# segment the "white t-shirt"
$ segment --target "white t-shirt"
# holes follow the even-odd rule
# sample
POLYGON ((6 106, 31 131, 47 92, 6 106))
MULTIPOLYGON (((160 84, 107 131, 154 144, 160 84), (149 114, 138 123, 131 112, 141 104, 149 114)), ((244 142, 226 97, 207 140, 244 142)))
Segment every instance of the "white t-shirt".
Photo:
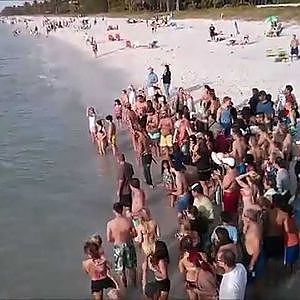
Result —
POLYGON ((247 282, 247 272, 245 268, 242 264, 238 263, 237 263, 235 268, 231 271, 227 273, 224 274, 221 283, 219 293, 219 299, 222 300, 243 300, 245 295, 245 291, 247 282))

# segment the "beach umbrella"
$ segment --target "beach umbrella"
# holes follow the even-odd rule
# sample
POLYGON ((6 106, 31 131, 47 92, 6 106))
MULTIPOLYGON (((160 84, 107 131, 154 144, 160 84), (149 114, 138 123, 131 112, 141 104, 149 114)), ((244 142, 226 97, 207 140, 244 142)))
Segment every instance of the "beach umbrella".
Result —
POLYGON ((268 16, 265 20, 266 24, 267 23, 277 22, 278 21, 278 17, 276 16, 268 16))

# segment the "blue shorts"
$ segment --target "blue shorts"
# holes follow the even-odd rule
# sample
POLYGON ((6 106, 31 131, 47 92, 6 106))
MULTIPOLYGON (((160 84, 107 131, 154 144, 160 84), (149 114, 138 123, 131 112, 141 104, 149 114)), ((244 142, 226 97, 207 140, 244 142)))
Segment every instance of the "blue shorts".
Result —
POLYGON ((284 252, 284 265, 293 265, 298 260, 299 256, 299 244, 297 244, 297 245, 289 247, 285 247, 284 252))
POLYGON ((183 195, 178 197, 176 204, 176 208, 178 213, 181 213, 188 208, 190 201, 189 202, 190 198, 190 195, 187 193, 183 195))

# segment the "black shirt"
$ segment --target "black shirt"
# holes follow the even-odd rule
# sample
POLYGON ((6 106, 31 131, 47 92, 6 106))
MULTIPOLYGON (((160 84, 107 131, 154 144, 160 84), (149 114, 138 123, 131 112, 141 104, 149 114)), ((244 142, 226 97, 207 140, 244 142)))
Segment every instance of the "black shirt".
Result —
POLYGON ((165 71, 162 77, 163 81, 164 84, 170 84, 171 82, 171 73, 170 71, 166 71, 166 73, 165 71))

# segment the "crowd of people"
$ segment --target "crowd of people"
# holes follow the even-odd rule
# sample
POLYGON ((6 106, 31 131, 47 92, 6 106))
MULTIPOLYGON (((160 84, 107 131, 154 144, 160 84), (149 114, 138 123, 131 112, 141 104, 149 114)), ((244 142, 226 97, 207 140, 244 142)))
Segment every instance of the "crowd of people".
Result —
POLYGON ((162 75, 163 93, 159 86, 159 76, 150 67, 145 89, 135 90, 132 85, 116 99, 113 113, 103 120, 98 118, 95 108, 91 107, 87 109, 91 139, 102 156, 110 146, 118 164, 117 189, 119 201, 113 205, 114 218, 107 225, 107 242, 113 244, 115 280, 110 273, 101 247, 102 239, 93 237, 84 246, 86 256, 84 268, 92 280, 92 292, 96 299, 102 299, 104 289, 111 289, 108 298, 119 299, 130 281, 134 286, 140 285, 146 299, 168 299, 171 284, 168 272, 169 259, 168 246, 160 238, 159 224, 151 213, 139 178, 135 177, 134 167, 118 149, 116 135, 120 128, 128 130, 137 161, 137 166, 142 165, 145 183, 155 189, 150 164, 161 162, 161 182, 165 190, 166 205, 176 208, 178 229, 176 237, 180 251, 179 270, 184 276, 187 299, 244 299, 247 286, 260 284, 264 279, 267 266, 275 260, 279 261, 292 273, 299 256, 299 216, 296 209, 298 205, 300 192, 300 177, 299 144, 295 139, 297 120, 299 116, 297 102, 291 85, 287 85, 273 103, 271 94, 253 87, 250 101, 238 110, 229 96, 220 100, 213 89, 206 85, 201 96, 196 100, 181 87, 175 95, 170 95, 171 71, 167 65, 162 75), (137 251, 141 257, 141 263, 137 269, 137 251), (154 274, 154 281, 148 281, 150 272, 154 274))

